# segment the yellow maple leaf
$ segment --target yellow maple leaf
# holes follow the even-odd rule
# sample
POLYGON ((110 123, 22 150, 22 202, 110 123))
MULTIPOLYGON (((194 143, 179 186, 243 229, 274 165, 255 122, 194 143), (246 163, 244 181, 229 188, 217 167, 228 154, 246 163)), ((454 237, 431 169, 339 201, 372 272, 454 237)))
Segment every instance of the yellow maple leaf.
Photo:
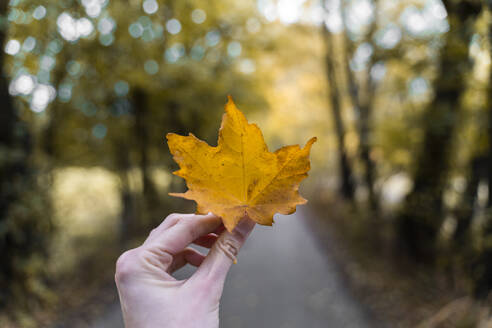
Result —
POLYGON ((227 230, 232 231, 238 222, 247 215, 256 222, 263 225, 272 225, 274 213, 290 214, 295 212, 296 206, 308 202, 298 194, 299 183, 307 177, 310 166, 309 155, 312 144, 316 141, 315 137, 310 139, 302 150, 298 145, 282 147, 274 153, 269 152, 261 131, 256 124, 249 124, 244 115, 235 105, 230 96, 222 120, 217 147, 210 146, 193 135, 183 136, 172 133, 167 134, 168 145, 175 161, 179 164, 181 169, 173 173, 186 180, 188 191, 184 193, 170 193, 170 195, 196 201, 198 214, 212 212, 221 217, 227 230))

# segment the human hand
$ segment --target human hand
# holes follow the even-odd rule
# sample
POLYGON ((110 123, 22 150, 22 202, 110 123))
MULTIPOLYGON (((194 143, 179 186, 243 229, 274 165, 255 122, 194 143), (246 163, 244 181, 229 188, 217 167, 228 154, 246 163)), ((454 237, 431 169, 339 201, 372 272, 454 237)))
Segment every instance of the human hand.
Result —
POLYGON ((239 250, 256 224, 248 218, 242 220, 232 233, 224 230, 220 218, 212 214, 203 215, 185 214, 171 214, 152 232, 141 246, 123 253, 117 261, 115 278, 119 295, 126 328, 155 328, 159 327, 174 328, 190 328, 195 327, 212 328, 219 327, 219 304, 226 276, 239 250), (176 280, 171 274, 188 263, 199 268, 192 276, 185 280, 176 280), (191 243, 212 249, 206 256, 189 247, 191 243))

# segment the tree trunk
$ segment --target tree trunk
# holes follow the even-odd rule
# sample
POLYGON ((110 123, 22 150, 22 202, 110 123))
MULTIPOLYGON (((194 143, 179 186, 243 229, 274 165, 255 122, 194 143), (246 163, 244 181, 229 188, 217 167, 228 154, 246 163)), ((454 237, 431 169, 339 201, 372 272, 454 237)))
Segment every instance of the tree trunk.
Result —
MULTIPOLYGON (((374 98, 375 86, 371 79, 370 73, 375 61, 373 54, 367 68, 364 71, 364 91, 357 82, 353 72, 350 67, 349 64, 352 53, 346 43, 348 38, 344 38, 344 53, 346 54, 344 64, 348 85, 349 95, 357 117, 357 126, 359 134, 359 150, 358 154, 361 162, 364 168, 364 175, 363 179, 368 191, 368 199, 370 207, 374 212, 378 212, 379 208, 379 204, 378 197, 374 188, 375 176, 375 171, 376 165, 370 156, 371 150, 371 120, 374 98)), ((375 17, 367 34, 366 38, 369 43, 375 48, 373 40, 376 29, 376 17, 375 17)), ((378 1, 375 1, 374 10, 377 14, 378 8, 378 1)), ((344 21, 345 28, 347 28, 346 22, 344 21)), ((346 15, 341 15, 345 19, 346 15)))
POLYGON ((148 107, 147 96, 142 89, 136 89, 133 96, 135 116, 135 131, 137 139, 137 144, 139 155, 140 155, 139 162, 142 178, 143 194, 147 203, 151 206, 157 202, 157 193, 149 172, 149 158, 148 154, 149 144, 147 126, 148 122, 149 122, 147 117, 148 113, 148 107))
POLYGON ((369 194, 369 203, 372 210, 377 212, 379 208, 378 198, 374 189, 375 175, 375 162, 370 158, 371 146, 371 119, 373 103, 373 96, 368 94, 368 99, 360 105, 359 127, 360 141, 359 151, 361 160, 364 165, 364 178, 369 194))
MULTIPOLYGON (((16 140, 14 131, 19 122, 10 96, 8 90, 8 82, 5 74, 3 70, 4 52, 4 45, 6 32, 3 28, 0 32, 0 102, 2 105, 0 112, 0 149, 6 156, 1 156, 0 169, 0 225, 4 226, 8 226, 8 222, 5 222, 8 218, 7 214, 10 206, 16 199, 17 195, 13 186, 13 175, 23 175, 26 170, 23 160, 14 161, 7 155, 16 149, 16 140)), ((7 305, 7 299, 9 295, 9 290, 8 286, 13 278, 15 270, 14 259, 15 253, 11 250, 15 248, 15 244, 9 232, 0 234, 0 256, 2 263, 0 282, 0 308, 7 305)), ((5 17, 7 9, 7 1, 0 1, 0 17, 5 17)))
POLYGON ((489 212, 483 227, 483 237, 482 248, 473 258, 471 271, 474 284, 474 296, 479 299, 483 299, 487 298, 492 290, 492 216, 490 212, 489 212))
MULTIPOLYGON (((487 174, 488 176, 487 181, 488 189, 487 208, 492 208, 492 73, 489 79, 489 94, 487 95, 489 99, 489 104, 488 132, 488 166, 487 164, 488 170, 487 174)), ((492 37, 492 26, 490 34, 492 37)))
MULTIPOLYGON (((492 72, 490 72, 487 98, 488 112, 488 125, 487 129, 488 137, 488 150, 486 168, 486 172, 488 189, 488 193, 486 219, 482 232, 484 241, 483 244, 483 248, 479 250, 478 256, 472 265, 472 274, 474 282, 474 293, 476 298, 486 298, 492 289, 492 248, 491 244, 492 236, 492 72)), ((489 43, 492 38, 492 22, 489 22, 489 43)), ((492 2, 487 2, 490 13, 492 11, 492 2)), ((492 45, 489 49, 489 55, 492 50, 492 45)))
MULTIPOLYGON (((59 155, 57 147, 56 147, 57 131, 63 120, 62 110, 65 106, 59 102, 55 102, 50 106, 49 115, 49 121, 42 134, 42 148, 45 154, 54 160, 59 155)), ((72 57, 71 49, 68 45, 58 56, 57 61, 59 63, 53 73, 52 85, 58 90, 67 73, 65 63, 69 62, 72 57)))
POLYGON ((420 152, 417 156, 413 190, 409 194, 399 215, 397 228, 402 247, 413 259, 432 263, 436 254, 436 240, 443 218, 443 204, 442 197, 445 184, 448 176, 449 162, 452 145, 453 134, 456 126, 460 107, 460 97, 464 90, 465 75, 470 69, 468 54, 468 47, 473 30, 472 26, 473 20, 480 12, 481 6, 480 2, 468 1, 452 2, 445 1, 450 25, 450 29, 445 37, 445 44, 441 51, 440 67, 434 84, 435 96, 423 117, 424 131, 424 138, 420 152))
POLYGON ((454 242, 459 249, 462 249, 467 242, 469 231, 472 221, 478 193, 478 188, 480 181, 484 176, 484 172, 487 168, 487 159, 481 156, 478 156, 472 159, 470 167, 470 172, 467 181, 466 187, 459 207, 457 211, 457 223, 453 238, 454 242))
MULTIPOLYGON (((7 26, 4 21, 0 29, 0 165, 0 257, 1 261, 0 272, 0 308, 7 306, 22 306, 26 308, 41 296, 32 290, 32 284, 27 284, 28 279, 31 282, 42 277, 44 268, 37 267, 30 262, 34 255, 41 258, 47 254, 47 245, 52 227, 50 218, 49 207, 45 193, 39 189, 33 168, 29 164, 32 148, 31 137, 27 126, 19 117, 8 89, 8 82, 4 69, 4 44, 7 33, 7 26)), ((8 1, 0 1, 0 17, 7 17, 8 1)))
MULTIPOLYGON (((488 136, 488 178, 487 182, 488 186, 488 193, 487 206, 489 209, 492 208, 492 70, 489 74, 489 81, 487 98, 488 104, 488 136)), ((492 40, 492 22, 489 22, 489 28, 488 32, 489 36, 489 45, 492 40)), ((492 12, 492 3, 490 0, 488 4, 489 11, 492 12)), ((489 46, 489 54, 492 54, 492 46, 489 46)))
MULTIPOLYGON (((357 126, 359 134, 359 154, 360 160, 364 167, 364 182, 368 191, 369 196, 368 198, 370 207, 373 211, 377 212, 379 208, 378 198, 374 189, 375 171, 375 162, 370 158, 371 146, 371 118, 374 96, 374 88, 370 76, 370 64, 366 71, 365 76, 367 89, 362 97, 361 95, 360 88, 357 84, 353 73, 349 66, 349 59, 347 55, 345 62, 345 68, 348 84, 349 93, 353 106, 358 118, 357 122, 357 126)), ((349 54, 349 52, 345 49, 345 53, 349 54)))
POLYGON ((134 197, 131 191, 128 177, 130 166, 129 150, 124 143, 119 143, 116 148, 117 169, 120 179, 120 197, 122 206, 120 216, 120 243, 123 250, 127 243, 131 238, 136 228, 135 216, 136 210, 134 197))
POLYGON ((341 111, 340 95, 337 87, 336 74, 334 60, 334 39, 324 23, 323 25, 323 34, 326 45, 326 72, 330 90, 330 100, 338 146, 338 158, 341 181, 341 193, 344 198, 352 201, 354 198, 354 188, 352 170, 347 154, 344 142, 345 134, 345 129, 342 118, 341 111))

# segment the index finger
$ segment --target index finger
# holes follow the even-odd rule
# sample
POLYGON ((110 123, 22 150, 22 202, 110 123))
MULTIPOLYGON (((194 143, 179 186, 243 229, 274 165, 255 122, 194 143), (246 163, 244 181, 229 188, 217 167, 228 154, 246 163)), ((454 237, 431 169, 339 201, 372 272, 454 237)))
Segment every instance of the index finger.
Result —
POLYGON ((164 230, 156 229, 152 238, 145 243, 149 247, 157 247, 173 255, 183 250, 197 238, 212 232, 218 228, 221 224, 221 218, 211 213, 204 215, 190 214, 180 216, 176 214, 175 223, 164 230))

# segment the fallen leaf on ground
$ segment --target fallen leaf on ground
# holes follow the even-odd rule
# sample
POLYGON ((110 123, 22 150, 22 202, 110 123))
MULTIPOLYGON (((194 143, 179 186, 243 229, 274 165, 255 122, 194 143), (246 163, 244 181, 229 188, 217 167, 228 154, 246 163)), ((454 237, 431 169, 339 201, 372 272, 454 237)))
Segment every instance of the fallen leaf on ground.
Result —
POLYGON ((309 152, 316 138, 311 138, 303 149, 296 145, 283 147, 273 153, 268 150, 261 131, 256 124, 249 124, 244 115, 235 105, 230 96, 222 120, 222 124, 219 131, 218 146, 213 147, 191 134, 183 136, 172 133, 167 134, 168 145, 175 161, 179 164, 180 169, 173 173, 185 179, 189 190, 184 193, 170 193, 171 196, 180 197, 196 201, 198 214, 211 212, 221 217, 227 230, 231 231, 245 215, 261 225, 272 225, 274 213, 291 214, 295 212, 296 206, 308 202, 298 194, 299 183, 307 176, 310 169, 309 152))

